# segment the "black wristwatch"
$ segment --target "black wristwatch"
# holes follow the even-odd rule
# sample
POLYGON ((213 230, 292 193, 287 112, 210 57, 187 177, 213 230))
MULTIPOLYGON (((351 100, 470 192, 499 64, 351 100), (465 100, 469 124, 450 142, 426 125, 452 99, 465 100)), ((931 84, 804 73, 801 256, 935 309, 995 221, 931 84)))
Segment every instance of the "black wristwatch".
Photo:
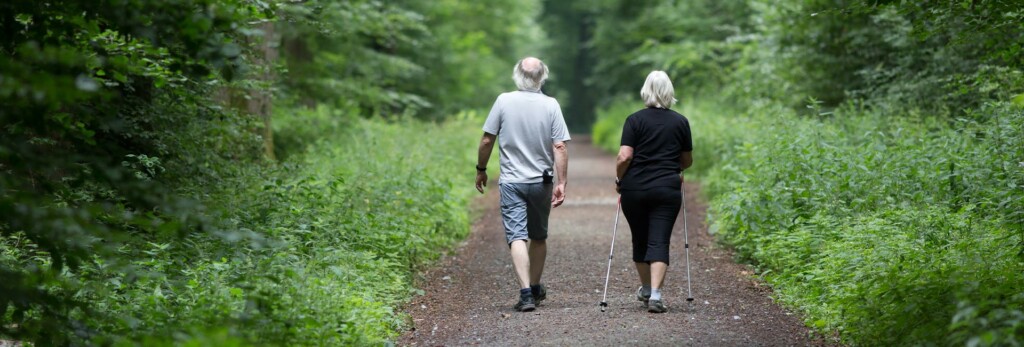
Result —
POLYGON ((476 166, 476 170, 479 172, 486 172, 486 167, 482 168, 478 166, 476 166))

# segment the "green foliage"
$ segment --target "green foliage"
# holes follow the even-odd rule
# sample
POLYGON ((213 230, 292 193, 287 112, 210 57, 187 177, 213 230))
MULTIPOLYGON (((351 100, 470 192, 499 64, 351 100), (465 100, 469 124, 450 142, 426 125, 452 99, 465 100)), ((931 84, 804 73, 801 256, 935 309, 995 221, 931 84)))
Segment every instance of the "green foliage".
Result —
MULTIPOLYGON (((1000 103, 990 104, 952 125, 932 118, 899 118, 847 106, 818 120, 800 117, 781 105, 739 111, 721 106, 719 101, 699 99, 682 107, 694 130, 694 170, 711 198, 711 231, 735 248, 741 258, 754 264, 782 302, 806 313, 807 325, 837 334, 846 342, 856 345, 942 344, 947 345, 1018 345, 1024 337, 1024 298, 1018 289, 1024 285, 1024 174, 1024 154, 1024 113, 1017 107, 1000 103)), ((594 130, 595 143, 608 150, 617 150, 620 125, 632 110, 630 103, 619 103, 603 112, 594 130)))
MULTIPOLYGON (((258 340, 261 345, 375 345, 394 338, 404 321, 394 308, 414 293, 411 277, 415 270, 468 233, 468 200, 473 191, 469 184, 473 171, 460 169, 471 166, 477 124, 458 122, 437 125, 412 121, 404 125, 360 118, 349 111, 320 108, 304 112, 281 112, 276 119, 280 138, 316 133, 330 136, 308 137, 288 155, 289 160, 273 167, 238 167, 217 186, 205 186, 204 204, 217 207, 218 227, 258 235, 238 242, 199 236, 139 244, 137 250, 120 249, 137 271, 126 274, 99 257, 82 266, 72 279, 79 284, 75 298, 89 304, 90 318, 79 312, 71 316, 90 326, 90 334, 78 338, 97 344, 113 343, 126 345, 234 343, 248 345, 258 340)), ((4 262, 32 256, 30 241, 19 235, 0 243, 4 262)))
POLYGON ((230 269, 241 273, 218 285, 205 285, 238 314, 246 316, 245 331, 259 341, 301 345, 374 344, 394 337, 402 321, 393 308, 412 293, 411 271, 468 232, 467 208, 472 170, 459 169, 470 166, 475 128, 458 123, 435 125, 416 122, 393 124, 359 119, 323 107, 311 112, 279 114, 277 131, 281 138, 312 131, 328 136, 308 138, 304 150, 271 175, 246 188, 217 194, 223 205, 236 206, 238 227, 256 229, 280 243, 233 263, 230 269), (240 282, 242 294, 223 291, 240 282), (428 140, 433 146, 420 145, 428 140))
POLYGON ((300 97, 304 102, 333 104, 354 103, 371 112, 388 114, 403 109, 417 110, 432 106, 430 101, 402 85, 411 85, 425 74, 425 70, 404 53, 419 45, 429 30, 423 22, 423 15, 401 6, 387 6, 377 1, 342 1, 325 0, 282 5, 283 20, 280 24, 283 37, 283 54, 289 74, 283 81, 288 93, 300 97))
MULTIPOLYGON (((835 334, 851 345, 1020 345, 1024 337, 1024 233, 1024 115, 1017 99, 1024 88, 1019 50, 1023 32, 1020 7, 1006 2, 984 1, 936 3, 799 0, 732 2, 733 11, 707 12, 705 6, 663 1, 649 3, 650 12, 638 16, 609 14, 610 21, 598 27, 594 44, 612 56, 604 82, 608 85, 638 85, 641 78, 615 74, 656 68, 668 70, 681 94, 703 96, 683 99, 682 112, 690 120, 695 143, 694 170, 711 199, 711 230, 757 267, 782 302, 805 312, 808 325, 835 334)), ((595 142, 609 151, 617 148, 622 121, 631 113, 631 102, 618 101, 600 111, 593 130, 595 142)))
POLYGON ((618 153, 620 147, 622 131, 626 118, 643 107, 643 103, 639 101, 633 102, 622 100, 606 108, 598 110, 597 119, 591 131, 593 143, 600 148, 612 153, 618 153))
POLYGON ((701 94, 720 89, 726 81, 739 58, 739 52, 744 46, 744 42, 733 38, 751 31, 748 21, 751 10, 746 2, 702 0, 677 2, 651 1, 645 6, 639 6, 634 2, 623 1, 602 14, 597 23, 596 33, 592 43, 599 56, 603 57, 595 69, 593 85, 601 95, 637 95, 646 75, 652 70, 666 70, 676 82, 676 89, 681 94, 701 94))
POLYGON ((282 51, 289 74, 284 80, 285 90, 302 103, 355 104, 367 115, 400 116, 404 115, 432 119, 444 119, 462 109, 474 109, 488 106, 498 92, 512 88, 510 73, 514 62, 524 55, 538 53, 527 49, 542 45, 543 36, 532 22, 539 5, 534 1, 503 1, 479 2, 450 0, 425 2, 420 1, 318 0, 281 5, 284 19, 279 25, 284 35, 282 51))
POLYGON ((438 118, 449 117, 461 110, 486 108, 492 105, 497 94, 516 88, 511 79, 512 66, 522 57, 542 55, 541 48, 547 43, 545 33, 535 22, 541 8, 539 0, 517 1, 480 1, 448 0, 427 2, 409 0, 410 6, 424 14, 426 26, 432 29, 431 42, 413 51, 420 65, 431 71, 418 86, 418 93, 426 96, 438 104, 434 111, 441 114, 438 118))
POLYGON ((600 94, 592 92, 591 84, 594 68, 601 60, 612 58, 597 56, 589 42, 594 34, 595 28, 594 22, 597 15, 611 1, 597 0, 584 0, 570 1, 544 0, 541 20, 551 40, 549 46, 539 58, 545 61, 550 70, 550 77, 543 88, 545 93, 557 98, 564 109, 566 122, 571 131, 575 132, 590 128, 594 120, 596 107, 601 103, 600 94))
POLYGON ((996 1, 973 2, 965 8, 966 2, 936 3, 801 0, 769 3, 750 1, 754 12, 750 20, 760 25, 746 37, 756 48, 741 65, 736 77, 744 89, 731 91, 746 96, 766 95, 796 108, 802 107, 806 99, 812 97, 832 109, 851 99, 868 103, 871 108, 896 111, 917 109, 936 114, 959 114, 959 107, 977 108, 988 99, 1005 100, 1024 89, 1019 49, 1024 30, 1020 25, 1022 13, 1018 6, 996 1))
POLYGON ((717 231, 743 256, 756 264, 784 302, 806 311, 809 325, 840 333, 845 340, 858 344, 909 344, 924 343, 997 345, 1019 343, 1024 333, 1024 298, 1017 289, 1024 285, 1024 221, 1021 211, 1023 173, 1018 162, 1024 152, 1020 127, 1024 113, 996 104, 982 110, 990 121, 961 124, 963 131, 952 130, 938 121, 890 119, 875 113, 844 109, 831 120, 801 119, 786 112, 770 113, 752 119, 761 131, 744 135, 741 148, 718 164, 715 192, 723 192, 712 200, 717 231))
MULTIPOLYGON (((112 271, 136 275, 131 261, 139 245, 206 231, 204 217, 190 199, 173 194, 166 184, 195 171, 182 163, 190 147, 245 142, 244 136, 201 137, 207 130, 247 126, 246 121, 223 113, 202 100, 213 81, 212 70, 231 75, 239 68, 238 49, 229 38, 242 35, 232 23, 258 10, 242 2, 182 1, 104 1, 6 2, 0 6, 0 52, 0 101, 4 106, 0 111, 0 202, 0 230, 6 255, 0 266, 0 322, 0 334, 13 338, 27 338, 44 345, 73 343, 94 336, 96 325, 87 318, 104 315, 80 297, 93 286, 83 277, 90 263, 101 263, 112 271)), ((191 160, 214 161, 218 154, 207 152, 191 160)))
POLYGON ((44 345, 375 345, 393 338, 403 321, 394 308, 413 294, 411 273, 467 232, 466 204, 471 192, 470 166, 475 125, 452 121, 459 110, 485 106, 509 82, 508 73, 517 54, 543 37, 531 24, 537 4, 507 1, 482 5, 461 1, 438 2, 198 0, 17 1, 0 3, 0 133, 0 333, 0 339, 44 345), (254 112, 254 96, 276 94, 274 122, 232 109, 254 112), (283 160, 275 163, 263 157, 263 130, 272 126, 281 145, 275 149, 283 160), (412 121, 412 117, 436 119, 437 124, 412 121), (283 62, 274 60, 276 48, 282 50, 283 62), (484 9, 492 12, 466 20, 484 9))
MULTIPOLYGON (((606 0, 572 8, 593 18, 593 36, 570 51, 596 61, 591 72, 573 77, 585 82, 587 88, 569 91, 570 99, 582 99, 605 108, 623 95, 634 95, 650 69, 666 70, 675 82, 678 93, 685 95, 705 95, 732 103, 747 104, 779 103, 803 111, 808 99, 818 100, 823 108, 832 109, 851 101, 885 112, 915 111, 960 117, 964 108, 977 109, 988 100, 1006 101, 1024 91, 1024 78, 1021 49, 1024 36, 1024 13, 1014 1, 958 1, 946 3, 879 1, 788 0, 784 1, 634 1, 606 0)), ((556 47, 575 46, 571 31, 569 40, 554 34, 556 47)))

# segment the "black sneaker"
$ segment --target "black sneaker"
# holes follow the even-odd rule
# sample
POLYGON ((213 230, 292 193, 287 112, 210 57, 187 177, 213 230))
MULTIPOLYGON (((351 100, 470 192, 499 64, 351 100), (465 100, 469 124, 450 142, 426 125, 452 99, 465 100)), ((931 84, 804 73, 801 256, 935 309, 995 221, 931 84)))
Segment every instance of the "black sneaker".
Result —
POLYGON ((534 291, 531 288, 532 295, 534 299, 535 304, 538 305, 543 301, 546 299, 546 289, 544 285, 543 284, 539 284, 538 286, 538 290, 534 291))
POLYGON ((514 305, 514 310, 521 312, 529 312, 535 310, 536 307, 534 298, 531 293, 526 295, 520 295, 520 299, 518 303, 514 305))
POLYGON ((667 308, 662 300, 649 300, 648 305, 648 312, 657 313, 663 313, 667 312, 667 308))
POLYGON ((643 302, 645 308, 646 307, 648 306, 649 299, 650 297, 650 293, 644 294, 642 290, 643 288, 644 287, 640 287, 637 291, 636 296, 638 300, 639 301, 643 302))

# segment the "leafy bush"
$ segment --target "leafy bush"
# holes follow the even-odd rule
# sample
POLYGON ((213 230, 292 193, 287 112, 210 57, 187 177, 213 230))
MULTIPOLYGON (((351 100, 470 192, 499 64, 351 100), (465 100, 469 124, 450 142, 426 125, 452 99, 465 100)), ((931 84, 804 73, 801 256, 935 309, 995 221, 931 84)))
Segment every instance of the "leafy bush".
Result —
POLYGON ((0 77, 0 128, 0 216, 0 253, 4 254, 0 270, 0 335, 47 345, 60 345, 93 338, 96 325, 86 318, 104 314, 82 296, 97 285, 88 281, 89 264, 99 264, 109 271, 137 277, 132 261, 147 243, 163 243, 186 234, 207 234, 205 215, 195 201, 176 194, 172 187, 179 177, 209 178, 208 171, 188 163, 216 163, 222 154, 210 151, 190 152, 198 147, 232 146, 234 156, 251 158, 246 134, 203 137, 213 131, 250 127, 245 119, 218 109, 205 96, 218 81, 215 70, 228 77, 240 67, 239 47, 231 39, 245 35, 234 23, 261 13, 254 6, 238 1, 177 0, 173 1, 108 1, 3 2, 0 6, 0 77))
MULTIPOLYGON (((591 45, 612 57, 599 66, 595 86, 626 86, 638 71, 655 68, 668 70, 680 93, 708 95, 708 99, 683 100, 683 113, 690 119, 694 138, 695 170, 712 200, 712 228, 746 260, 755 263, 783 301, 808 313, 808 325, 838 333, 846 343, 867 345, 1019 345, 1024 338, 1024 301, 1024 198, 1024 113, 1019 105, 1023 86, 1021 38, 1024 33, 1019 6, 1004 2, 953 2, 949 3, 790 0, 737 2, 726 5, 733 11, 665 11, 669 8, 685 9, 694 5, 655 0, 638 12, 619 11, 601 15, 591 45), (657 31, 665 25, 680 30, 657 31)), ((614 152, 623 120, 631 112, 621 101, 603 109, 593 129, 595 143, 614 152)), ((615 10, 631 3, 613 0, 602 5, 615 10)), ((625 91, 605 87, 600 97, 612 97, 625 91)))
MULTIPOLYGON (((241 231, 231 240, 194 235, 185 239, 146 243, 130 253, 136 272, 123 273, 99 259, 82 266, 75 296, 100 315, 87 317, 84 310, 72 315, 88 327, 78 339, 98 344, 186 344, 227 343, 273 345, 376 345, 395 337, 404 320, 393 308, 415 293, 411 277, 417 267, 434 258, 468 232, 468 200, 472 193, 472 167, 477 124, 454 121, 440 125, 417 121, 392 123, 353 116, 350 110, 319 108, 311 111, 289 110, 277 114, 279 138, 304 145, 292 147, 287 161, 277 166, 241 166, 218 171, 227 174, 220 187, 196 186, 207 189, 199 198, 221 222, 210 228, 241 231)), ((28 240, 17 236, 0 242, 0 260, 8 261, 32 255, 23 251, 28 240)))
MULTIPOLYGON (((760 131, 737 135, 744 143, 709 171, 715 229, 745 258, 755 263, 783 301, 807 312, 809 325, 839 333, 844 340, 857 344, 911 344, 924 343, 996 345, 1019 343, 1024 336, 1024 297, 1019 290, 1024 284, 1024 219, 1021 212, 1024 195, 1024 165, 1018 162, 1024 155, 1024 132, 1013 124, 1024 122, 1024 112, 997 103, 976 112, 987 121, 963 121, 955 127, 927 118, 895 118, 845 108, 830 119, 800 118, 782 110, 749 118, 760 131)), ((734 130, 726 128, 695 128, 695 133, 734 130)), ((731 145, 727 142, 711 146, 717 149, 731 145)))
POLYGON ((260 341, 278 341, 284 344, 326 344, 377 343, 394 336, 402 320, 392 309, 412 293, 412 269, 437 255, 468 232, 467 209, 473 171, 463 169, 472 165, 475 127, 456 122, 437 125, 415 121, 399 124, 342 117, 338 111, 321 108, 314 111, 279 116, 280 138, 317 128, 322 137, 309 139, 304 153, 284 165, 285 169, 272 180, 250 188, 250 194, 233 195, 233 205, 248 213, 239 216, 240 224, 262 229, 265 234, 280 241, 249 275, 256 277, 278 277, 278 281, 265 281, 249 290, 257 302, 266 302, 267 321, 258 331, 260 341))
MULTIPOLYGON (((744 111, 733 110, 713 100, 696 99, 682 108, 693 126, 695 170, 712 201, 712 230, 736 249, 742 258, 755 264, 781 301, 807 313, 807 324, 822 330, 836 332, 849 344, 894 345, 933 343, 952 345, 994 345, 1019 344, 1024 337, 1024 298, 1019 289, 1024 285, 1024 164, 1019 162, 1024 156, 1024 110, 1003 103, 992 103, 953 123, 920 116, 895 117, 849 107, 815 118, 801 117, 781 106, 754 107, 744 111)), ((610 152, 618 149, 618 132, 629 108, 628 104, 603 110, 594 131, 595 142, 610 152)))
POLYGON ((506 71, 523 45, 536 46, 541 33, 531 25, 538 1, 448 2, 185 0, 57 0, 44 2, 17 1, 0 4, 0 156, 0 339, 43 345, 201 345, 288 344, 311 345, 376 344, 394 336, 401 321, 393 308, 411 294, 411 272, 466 232, 472 144, 466 123, 452 122, 459 110, 485 106, 494 97, 478 90, 496 91, 509 83, 506 71), (471 65, 457 74, 427 74, 427 69, 450 70, 471 65), (309 106, 328 104, 338 108, 292 109, 292 102, 309 106), (438 125, 407 120, 411 117, 438 120, 438 125), (473 15, 484 8, 489 15, 473 15))
POLYGON ((611 153, 618 153, 620 145, 622 131, 625 121, 629 116, 643 107, 642 102, 632 102, 624 100, 612 104, 607 108, 598 110, 597 119, 592 128, 592 142, 597 146, 611 153))

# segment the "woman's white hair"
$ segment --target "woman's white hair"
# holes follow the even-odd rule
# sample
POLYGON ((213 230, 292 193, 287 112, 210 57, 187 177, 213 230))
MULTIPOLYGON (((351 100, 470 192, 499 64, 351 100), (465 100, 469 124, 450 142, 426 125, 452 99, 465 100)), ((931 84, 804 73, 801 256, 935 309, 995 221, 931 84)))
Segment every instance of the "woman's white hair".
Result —
POLYGON ((674 96, 674 88, 672 83, 667 74, 663 71, 654 70, 648 75, 640 93, 646 107, 670 108, 678 101, 674 96))
POLYGON ((536 58, 528 57, 519 61, 515 66, 513 72, 513 79, 518 89, 530 91, 539 91, 548 77, 548 68, 543 62, 536 58))

